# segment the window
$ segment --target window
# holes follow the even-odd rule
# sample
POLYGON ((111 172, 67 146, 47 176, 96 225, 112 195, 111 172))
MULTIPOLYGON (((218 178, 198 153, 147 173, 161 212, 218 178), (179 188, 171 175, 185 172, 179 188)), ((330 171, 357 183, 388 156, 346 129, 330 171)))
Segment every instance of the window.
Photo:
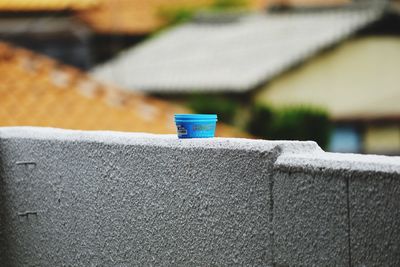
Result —
POLYGON ((331 152, 353 153, 357 153, 361 152, 361 136, 359 132, 356 127, 352 126, 341 126, 335 128, 332 132, 330 143, 328 147, 331 152))

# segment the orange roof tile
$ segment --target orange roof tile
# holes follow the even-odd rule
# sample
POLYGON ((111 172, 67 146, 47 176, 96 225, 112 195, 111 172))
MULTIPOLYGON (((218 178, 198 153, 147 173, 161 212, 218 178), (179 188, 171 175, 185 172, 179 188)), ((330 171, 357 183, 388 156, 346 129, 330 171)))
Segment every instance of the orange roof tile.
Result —
MULTIPOLYGON (((160 14, 161 11, 170 8, 176 8, 183 7, 187 8, 204 7, 211 5, 215 0, 130 0, 101 0, 102 2, 98 7, 80 13, 79 17, 95 30, 98 32, 107 33, 127 33, 142 34, 152 32, 165 24, 165 22, 160 14)), ((251 6, 255 8, 264 8, 267 0, 250 0, 251 6)))
POLYGON ((99 0, 0 0, 0 11, 44 11, 67 10, 80 10, 93 7, 98 4, 99 4, 99 0))
MULTIPOLYGON (((175 128, 173 122, 173 114, 187 112, 187 110, 160 100, 137 93, 127 93, 119 89, 101 84, 75 68, 63 65, 51 59, 23 49, 18 49, 0 42, 0 100, 0 126, 45 126, 71 129, 133 131, 157 133, 175 133, 175 128)), ((221 124, 216 135, 225 136, 242 137, 246 135, 230 127, 221 124)))

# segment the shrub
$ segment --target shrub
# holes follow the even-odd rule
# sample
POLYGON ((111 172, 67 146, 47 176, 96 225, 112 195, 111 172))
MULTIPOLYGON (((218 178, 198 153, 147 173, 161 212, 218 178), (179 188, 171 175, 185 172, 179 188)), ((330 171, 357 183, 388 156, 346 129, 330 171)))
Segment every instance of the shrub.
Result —
POLYGON ((208 95, 193 95, 189 101, 189 106, 194 112, 207 114, 214 113, 218 115, 218 119, 231 124, 234 120, 238 106, 238 105, 235 101, 225 97, 220 96, 208 95))
POLYGON ((266 106, 258 106, 253 109, 252 116, 249 125, 249 131, 253 134, 265 138, 275 140, 279 139, 286 140, 312 140, 318 143, 322 148, 326 148, 328 144, 331 128, 331 123, 327 112, 322 109, 302 106, 297 106, 281 109, 272 109, 266 106))
POLYGON ((159 15, 166 21, 166 25, 169 26, 181 23, 190 20, 193 16, 196 10, 194 9, 187 8, 183 7, 178 7, 176 8, 172 8, 162 9, 159 11, 159 15))
POLYGON ((217 9, 224 10, 229 9, 242 8, 247 6, 248 5, 248 1, 246 0, 215 0, 213 5, 212 8, 217 9))
POLYGON ((271 132, 271 123, 273 119, 274 114, 272 109, 266 106, 265 106, 258 105, 253 108, 251 112, 251 116, 248 127, 248 131, 252 134, 259 137, 268 138, 268 137, 271 132))
POLYGON ((160 17, 166 21, 166 27, 174 25, 185 22, 191 19, 198 12, 202 10, 209 11, 223 11, 243 8, 248 6, 248 0, 215 0, 211 5, 207 7, 197 6, 178 6, 165 8, 161 8, 158 13, 160 17))

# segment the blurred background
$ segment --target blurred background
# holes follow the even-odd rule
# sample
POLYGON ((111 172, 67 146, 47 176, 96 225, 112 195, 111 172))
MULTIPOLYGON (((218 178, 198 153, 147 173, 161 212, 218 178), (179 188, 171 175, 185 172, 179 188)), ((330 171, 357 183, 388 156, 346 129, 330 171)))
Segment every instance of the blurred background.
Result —
POLYGON ((315 140, 324 150, 336 152, 400 155, 400 1, 378 0, 11 0, 0 0, 0 126, 43 126, 89 130, 110 130, 161 133, 175 133, 173 113, 217 113, 219 117, 217 136, 257 138, 272 140, 315 140))

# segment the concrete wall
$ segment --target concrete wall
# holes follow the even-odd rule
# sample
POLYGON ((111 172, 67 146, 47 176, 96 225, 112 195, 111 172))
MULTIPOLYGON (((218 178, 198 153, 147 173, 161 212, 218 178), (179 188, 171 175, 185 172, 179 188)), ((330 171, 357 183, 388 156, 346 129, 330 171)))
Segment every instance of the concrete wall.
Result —
POLYGON ((0 128, 0 266, 132 266, 136 265, 179 266, 227 266, 242 265, 265 266, 334 266, 400 266, 400 158, 377 156, 348 155, 325 153, 314 142, 288 142, 235 139, 178 140, 173 136, 108 132, 85 132, 40 128, 0 128))

